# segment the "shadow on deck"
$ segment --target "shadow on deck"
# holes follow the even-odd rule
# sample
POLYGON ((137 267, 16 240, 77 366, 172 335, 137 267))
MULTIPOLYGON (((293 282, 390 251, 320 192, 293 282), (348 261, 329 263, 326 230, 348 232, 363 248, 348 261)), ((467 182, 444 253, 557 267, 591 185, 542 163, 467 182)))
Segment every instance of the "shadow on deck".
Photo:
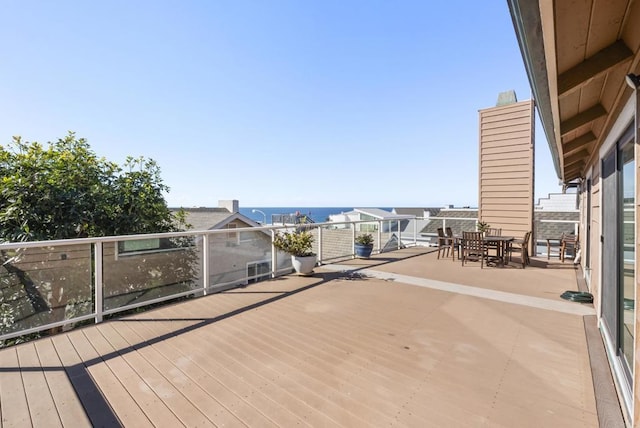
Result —
POLYGON ((468 426, 547 426, 580 427, 599 426, 584 321, 593 318, 593 307, 560 300, 563 290, 577 288, 574 266, 535 260, 529 268, 484 268, 436 258, 435 254, 418 247, 320 267, 312 277, 287 276, 176 304, 0 350, 0 408, 3 426, 244 426, 468 426))

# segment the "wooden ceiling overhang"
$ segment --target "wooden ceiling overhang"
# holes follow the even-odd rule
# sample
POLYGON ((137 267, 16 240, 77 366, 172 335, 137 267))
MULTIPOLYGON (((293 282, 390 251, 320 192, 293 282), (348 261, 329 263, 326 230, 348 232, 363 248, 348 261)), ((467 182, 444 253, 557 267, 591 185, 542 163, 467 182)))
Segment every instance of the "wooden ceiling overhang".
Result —
POLYGON ((527 72, 543 127, 550 147, 556 171, 561 182, 566 183, 585 176, 585 168, 590 165, 632 91, 625 83, 625 76, 629 73, 640 74, 640 3, 629 0, 585 0, 580 2, 544 0, 507 0, 527 72))

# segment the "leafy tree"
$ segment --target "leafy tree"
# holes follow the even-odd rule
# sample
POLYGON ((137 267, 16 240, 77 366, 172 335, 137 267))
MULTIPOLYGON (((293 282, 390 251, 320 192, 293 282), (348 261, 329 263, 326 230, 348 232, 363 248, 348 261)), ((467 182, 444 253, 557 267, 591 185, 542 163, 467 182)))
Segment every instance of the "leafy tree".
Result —
MULTIPOLYGON (((70 132, 67 136, 45 146, 35 142, 23 142, 19 136, 6 146, 0 146, 0 241, 13 242, 167 232, 181 230, 187 227, 183 210, 174 215, 168 208, 162 193, 169 189, 162 181, 158 165, 152 159, 128 157, 123 167, 97 156, 86 141, 70 132)), ((67 259, 66 252, 73 251, 73 247, 60 247, 53 257, 38 258, 37 249, 27 258, 27 250, 0 250, 0 319, 0 335, 35 325, 48 323, 91 313, 94 304, 91 275, 91 261, 85 257, 67 259)), ((111 287, 111 294, 123 294, 132 300, 144 298, 154 288, 189 289, 196 274, 197 254, 191 237, 168 238, 170 246, 178 251, 146 257, 132 257, 112 268, 110 277, 103 280, 116 282, 119 288, 111 287)), ((0 341, 0 347, 20 340, 0 341)), ((114 265, 113 258, 106 258, 114 265)))
POLYGON ((184 214, 173 215, 166 205, 163 193, 169 189, 162 181, 158 165, 151 159, 128 157, 123 168, 96 155, 84 138, 77 138, 72 131, 67 136, 45 147, 37 142, 23 142, 20 137, 14 137, 13 142, 6 147, 0 145, 0 239, 7 241, 28 241, 175 231, 185 227, 184 214))

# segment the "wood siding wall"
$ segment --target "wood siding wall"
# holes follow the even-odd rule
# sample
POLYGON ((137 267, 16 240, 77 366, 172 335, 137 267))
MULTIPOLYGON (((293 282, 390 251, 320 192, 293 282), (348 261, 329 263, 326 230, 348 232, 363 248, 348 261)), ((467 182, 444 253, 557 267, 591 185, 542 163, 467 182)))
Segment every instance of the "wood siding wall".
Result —
MULTIPOLYGON (((602 316, 601 293, 601 252, 600 254, 601 244, 600 237, 602 232, 601 219, 601 178, 600 163, 599 160, 593 164, 591 182, 591 235, 589 240, 590 250, 590 260, 589 285, 590 291, 594 296, 594 306, 598 314, 598 318, 602 316)), ((584 258, 582 264, 584 270, 584 258)))
MULTIPOLYGON (((534 104, 532 99, 503 106, 479 110, 479 219, 489 224, 494 228, 502 228, 503 234, 521 237, 528 231, 533 229, 534 175, 534 104)), ((530 242, 534 242, 535 237, 533 235, 530 242)))

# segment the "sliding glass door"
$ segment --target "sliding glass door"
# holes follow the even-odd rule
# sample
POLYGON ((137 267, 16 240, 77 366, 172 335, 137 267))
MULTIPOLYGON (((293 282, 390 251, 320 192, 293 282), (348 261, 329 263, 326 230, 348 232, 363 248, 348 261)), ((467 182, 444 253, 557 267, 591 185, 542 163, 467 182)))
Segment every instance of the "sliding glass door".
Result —
POLYGON ((602 292, 602 320, 622 373, 618 374, 630 390, 633 376, 634 344, 635 292, 635 168, 633 134, 630 128, 619 141, 616 147, 602 160, 602 292))

